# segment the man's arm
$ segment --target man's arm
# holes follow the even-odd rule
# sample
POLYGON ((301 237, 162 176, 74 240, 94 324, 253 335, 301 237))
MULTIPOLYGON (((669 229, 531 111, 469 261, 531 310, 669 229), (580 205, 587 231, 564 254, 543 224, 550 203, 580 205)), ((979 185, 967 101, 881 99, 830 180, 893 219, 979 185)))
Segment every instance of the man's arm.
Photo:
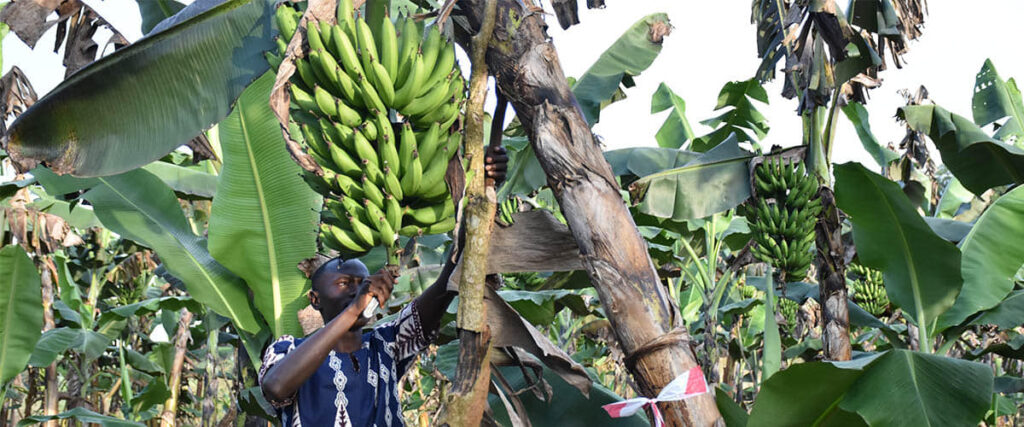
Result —
MULTIPOLYGON (((457 292, 447 290, 447 285, 456 265, 455 262, 461 254, 461 250, 464 245, 464 228, 460 228, 460 236, 458 236, 457 252, 447 260, 437 280, 414 300, 424 331, 437 331, 440 327, 440 321, 457 292)), ((508 159, 505 148, 500 147, 488 147, 485 156, 485 166, 487 185, 498 186, 505 180, 508 159)))
POLYGON ((395 279, 382 270, 379 274, 370 277, 369 285, 361 291, 360 295, 341 313, 308 338, 269 370, 261 382, 261 388, 266 398, 273 403, 285 401, 293 397, 302 384, 311 377, 345 333, 350 330, 372 298, 379 296, 385 300, 389 297, 395 279))

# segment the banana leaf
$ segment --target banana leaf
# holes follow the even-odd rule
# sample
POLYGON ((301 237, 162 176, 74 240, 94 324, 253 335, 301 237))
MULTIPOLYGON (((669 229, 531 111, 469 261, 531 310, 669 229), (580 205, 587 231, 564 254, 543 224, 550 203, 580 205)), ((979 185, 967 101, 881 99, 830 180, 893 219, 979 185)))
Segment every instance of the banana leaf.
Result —
POLYGON ((988 189, 999 185, 1024 183, 1024 150, 988 136, 980 127, 964 117, 954 114, 935 104, 901 107, 896 115, 906 121, 909 127, 916 131, 926 133, 938 148, 943 162, 954 175, 968 190, 979 195, 988 189))
POLYGON ((686 116, 686 102, 676 94, 663 82, 659 86, 652 97, 651 110, 652 114, 671 108, 671 112, 657 132, 655 137, 660 147, 671 148, 678 148, 696 136, 686 116))
MULTIPOLYGON (((116 174, 148 164, 183 144, 227 115, 232 102, 250 82, 269 68, 262 54, 273 47, 272 0, 228 0, 180 22, 172 18, 165 22, 178 24, 158 32, 95 62, 75 73, 19 116, 8 131, 5 149, 21 169, 27 171, 43 161, 59 174, 69 173, 78 176, 100 176, 116 174)), ((212 1, 196 3, 182 10, 182 16, 194 14, 212 1)))
POLYGON ((842 110, 848 120, 852 123, 864 149, 868 152, 879 166, 883 168, 887 167, 889 163, 899 158, 899 155, 881 144, 874 136, 870 126, 869 114, 864 105, 858 102, 851 102, 842 108, 842 110))
POLYGON ((961 274, 963 278, 963 288, 953 306, 939 318, 938 326, 940 329, 961 323, 973 313, 990 308, 998 304, 1014 289, 1015 277, 1024 263, 1024 245, 1006 243, 1024 241, 1024 224, 1021 220, 1024 216, 1024 187, 1017 188, 999 197, 981 216, 961 244, 961 274))
POLYGON ((187 6, 174 0, 136 0, 142 18, 141 27, 142 34, 148 35, 160 22, 177 13, 187 6))
POLYGON ((917 212, 896 183, 869 171, 858 163, 847 163, 835 167, 837 205, 851 217, 854 239, 860 261, 865 265, 883 272, 886 291, 891 301, 907 312, 908 316, 929 336, 941 330, 936 328, 936 319, 952 305, 962 286, 960 274, 960 253, 954 245, 935 234, 917 212))
POLYGON ((0 249, 0 295, 3 299, 0 303, 0 387, 16 376, 24 369, 40 336, 43 322, 43 317, 40 287, 40 276, 30 257, 20 245, 14 244, 0 249))
POLYGON ((1001 140, 1007 140, 1010 136, 1019 139, 1024 137, 1024 103, 1019 89, 1013 79, 1006 81, 1001 79, 991 60, 987 58, 976 78, 975 89, 972 101, 972 111, 975 124, 982 127, 993 123, 1004 118, 1009 118, 998 129, 994 137, 1001 140))
POLYGON ((237 328, 254 334, 262 329, 249 303, 249 299, 244 282, 236 275, 217 262, 208 252, 205 241, 193 233, 172 190, 154 175, 144 170, 139 169, 115 176, 96 178, 99 183, 83 195, 94 207, 94 211, 104 226, 126 238, 153 249, 171 274, 183 281, 190 295, 196 300, 220 314, 231 319, 237 328))
POLYGON ((976 425, 982 420, 991 402, 994 378, 991 368, 984 364, 906 350, 893 350, 873 362, 846 394, 839 406, 843 410, 855 412, 870 425, 903 426, 976 425))
POLYGON ((657 13, 646 16, 634 24, 607 49, 603 52, 599 58, 573 85, 572 90, 588 123, 592 126, 600 120, 600 109, 612 102, 621 85, 632 86, 632 78, 648 68, 658 56, 662 47, 661 40, 671 27, 667 14, 657 13))
POLYGON ((303 260, 315 255, 319 215, 322 199, 300 177, 300 168, 290 157, 278 125, 267 101, 276 75, 267 72, 242 94, 232 114, 218 126, 225 161, 220 176, 218 196, 214 199, 209 227, 209 249, 214 258, 230 270, 243 278, 253 293, 256 306, 268 323, 275 337, 284 334, 301 335, 302 331, 296 313, 307 304, 304 294, 309 282, 297 266, 303 260))
POLYGON ((749 179, 748 162, 754 155, 740 148, 735 136, 730 136, 727 140, 698 158, 693 160, 681 167, 667 170, 642 177, 630 185, 630 192, 641 213, 679 221, 704 217, 733 208, 749 198, 751 194, 749 179))
POLYGON ((1012 329, 1019 326, 1024 325, 1024 291, 1015 291, 1003 299, 999 304, 985 312, 983 315, 971 322, 971 324, 980 325, 990 324, 995 325, 1001 330, 1005 330, 1012 329))
POLYGON ((35 415, 27 417, 18 423, 18 427, 28 426, 52 420, 74 419, 82 423, 95 424, 105 427, 142 427, 144 424, 99 414, 82 407, 77 407, 59 414, 50 416, 44 415, 35 415))

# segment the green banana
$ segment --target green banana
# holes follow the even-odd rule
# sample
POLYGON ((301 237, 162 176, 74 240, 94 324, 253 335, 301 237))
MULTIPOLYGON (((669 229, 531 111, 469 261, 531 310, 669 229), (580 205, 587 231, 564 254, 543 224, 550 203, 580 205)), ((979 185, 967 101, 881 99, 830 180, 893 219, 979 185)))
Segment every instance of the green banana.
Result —
POLYGON ((353 140, 354 148, 358 158, 362 161, 372 163, 375 167, 379 168, 379 160, 376 152, 373 147, 367 139, 362 133, 357 131, 353 133, 353 140))
POLYGON ((337 25, 334 26, 347 32, 347 35, 351 36, 355 34, 354 9, 353 0, 340 0, 337 7, 336 15, 337 25))
POLYGON ((385 105, 393 105, 395 95, 394 86, 390 75, 386 68, 378 61, 374 60, 371 64, 373 70, 374 84, 378 94, 385 105))
POLYGON ((312 64, 308 60, 297 58, 295 62, 297 72, 299 79, 303 85, 305 90, 311 90, 317 83, 317 78, 315 73, 314 73, 312 64))
POLYGON ((382 21, 382 27, 379 32, 381 41, 380 52, 380 62, 386 70, 389 76, 396 76, 398 72, 398 60, 399 54, 396 30, 391 20, 385 17, 382 21))
POLYGON ((383 171, 384 175, 384 187, 388 194, 393 196, 398 199, 402 199, 404 195, 400 182, 396 174, 392 170, 391 168, 385 167, 383 171))
POLYGON ((365 73, 358 55, 352 40, 339 26, 332 27, 332 51, 338 58, 345 72, 353 79, 365 73))
MULTIPOLYGON (((427 37, 420 48, 423 56, 424 66, 424 70, 430 70, 427 74, 432 74, 437 57, 441 47, 442 42, 440 33, 436 25, 433 25, 427 31, 427 37)), ((428 87, 420 86, 419 92, 413 96, 417 96, 423 93, 428 87)), ((420 83, 421 86, 425 81, 420 83)))
POLYGON ((345 175, 352 177, 356 177, 361 175, 363 171, 359 164, 349 156, 349 154, 341 147, 332 143, 329 147, 330 149, 330 157, 331 159, 337 167, 338 171, 345 175))
POLYGON ((435 153, 445 145, 446 141, 441 140, 440 127, 440 123, 433 123, 422 136, 417 138, 418 144, 417 150, 420 156, 420 160, 423 165, 427 165, 432 160, 435 153))
POLYGON ((417 150, 417 144, 415 132, 412 129, 410 122, 406 121, 402 123, 401 137, 399 139, 398 155, 399 159, 398 164, 392 167, 400 177, 404 177, 405 173, 408 169, 414 154, 417 150))
POLYGON ((439 204, 433 204, 419 208, 407 208, 405 215, 411 219, 416 223, 423 226, 428 226, 444 219, 449 216, 454 215, 454 206, 453 202, 450 198, 439 204))
POLYGON ((397 109, 402 109, 413 99, 421 84, 424 82, 427 75, 427 71, 423 63, 423 58, 421 54, 416 54, 409 67, 408 75, 395 93, 393 104, 397 109))
POLYGON ((346 230, 340 227, 322 223, 321 226, 321 236, 327 236, 327 241, 336 244, 335 250, 343 250, 355 253, 367 252, 370 248, 357 241, 358 238, 353 231, 346 230))
MULTIPOLYGON (((360 95, 363 99, 367 107, 381 111, 387 111, 387 108, 372 85, 368 78, 362 75, 361 75, 356 80, 358 84, 360 95)), ((368 65, 367 69, 372 69, 368 65)))
POLYGON ((379 241, 379 234, 372 228, 361 222, 359 218, 350 216, 348 218, 352 227, 352 231, 362 243, 371 246, 375 246, 379 241))
POLYGON ((444 219, 437 223, 431 225, 427 227, 423 228, 423 233, 428 235, 433 234, 437 234, 446 233, 453 230, 455 226, 456 221, 454 216, 450 216, 444 219))
POLYGON ((312 21, 307 21, 306 30, 307 37, 307 41, 310 51, 315 51, 320 50, 325 48, 320 35, 320 31, 318 26, 312 21))
POLYGON ((318 110, 319 108, 312 95, 304 91, 293 84, 294 85, 290 85, 290 91, 292 96, 292 100, 297 104, 300 109, 305 111, 318 110))
POLYGON ((449 89, 449 85, 452 84, 452 78, 450 74, 443 82, 435 86, 425 94, 411 101, 401 110, 404 115, 411 116, 419 115, 439 106, 444 101, 449 89))
POLYGON ((423 175, 418 193, 421 195, 433 194, 437 186, 444 186, 444 177, 447 170, 448 160, 446 149, 441 152, 437 153, 428 165, 424 168, 423 175))
POLYGON ((360 57, 364 70, 369 72, 371 68, 370 66, 371 62, 378 57, 378 52, 372 31, 364 19, 360 17, 356 19, 356 36, 360 51, 360 57))
POLYGON ((440 49, 436 62, 431 69, 432 71, 426 82, 427 87, 431 87, 439 82, 452 70, 455 63, 455 53, 454 46, 449 43, 443 43, 444 45, 440 49))
POLYGON ((362 182, 362 188, 367 201, 368 200, 380 208, 384 206, 384 194, 376 183, 364 176, 362 182))
POLYGON ((287 5, 281 4, 275 11, 275 20, 279 31, 284 40, 291 40, 298 26, 298 21, 296 17, 296 11, 287 5))
POLYGON ((400 181, 403 191, 403 195, 408 196, 418 194, 418 193, 422 179, 423 170, 418 153, 414 152, 413 155, 413 159, 409 163, 400 181))
POLYGON ((352 177, 342 174, 335 174, 335 182, 333 186, 341 194, 356 199, 360 199, 366 197, 362 190, 361 184, 352 177))
POLYGON ((398 199, 389 194, 385 196, 385 217, 390 224, 393 230, 398 230, 401 226, 403 213, 403 209, 398 199))

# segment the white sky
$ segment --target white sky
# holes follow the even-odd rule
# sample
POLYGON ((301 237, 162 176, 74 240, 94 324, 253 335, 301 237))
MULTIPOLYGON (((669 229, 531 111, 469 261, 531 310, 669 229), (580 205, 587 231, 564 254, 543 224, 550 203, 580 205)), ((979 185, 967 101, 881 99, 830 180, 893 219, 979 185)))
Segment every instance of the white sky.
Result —
MULTIPOLYGON (((600 54, 638 19, 655 12, 667 12, 674 29, 656 62, 636 80, 637 86, 627 90, 628 98, 605 109, 595 130, 608 149, 636 146, 656 146, 654 136, 669 112, 650 115, 650 99, 660 82, 665 82, 687 102, 687 116, 699 135, 710 131, 698 121, 718 115, 712 111, 723 83, 751 78, 760 61, 756 56, 755 29, 750 22, 750 0, 691 1, 687 0, 606 0, 606 9, 587 10, 584 0, 579 0, 581 23, 563 32, 553 15, 548 16, 549 31, 567 76, 580 76, 600 54)), ((1024 77, 1024 63, 1016 30, 1024 5, 1020 0, 931 0, 922 39, 912 44, 903 69, 892 67, 881 74, 883 86, 870 92, 868 108, 876 137, 884 143, 900 141, 904 131, 891 119, 903 101, 896 91, 925 84, 933 100, 953 112, 968 117, 975 75, 986 58, 991 58, 1002 78, 1024 77)), ((55 31, 51 30, 42 38, 33 52, 11 33, 3 41, 3 73, 15 64, 26 72, 39 95, 51 89, 64 78, 60 55, 52 53, 55 31)), ((758 105, 772 127, 763 145, 797 145, 801 139, 800 120, 795 114, 796 101, 780 98, 781 80, 767 85, 771 105, 758 105)), ((141 37, 138 9, 135 0, 85 0, 132 41, 141 37)), ((874 167, 848 121, 841 115, 834 161, 857 160, 874 167)), ((96 39, 105 40, 109 35, 100 32, 96 39)))

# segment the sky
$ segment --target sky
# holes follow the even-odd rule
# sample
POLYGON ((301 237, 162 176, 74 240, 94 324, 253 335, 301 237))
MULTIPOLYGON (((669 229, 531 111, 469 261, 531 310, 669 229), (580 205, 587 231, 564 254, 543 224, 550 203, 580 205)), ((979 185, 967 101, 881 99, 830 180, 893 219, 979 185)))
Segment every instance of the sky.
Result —
MULTIPOLYGON (((711 130, 698 122, 717 115, 713 110, 719 90, 726 82, 751 78, 760 62, 756 55, 755 28, 750 22, 750 0, 691 1, 687 0, 606 0, 606 9, 585 9, 586 0, 579 0, 581 23, 563 31, 552 13, 546 20, 566 76, 580 76, 629 26, 651 13, 666 12, 674 28, 652 66, 635 79, 637 86, 626 90, 627 98, 606 108, 594 130, 607 149, 657 145, 654 136, 669 112, 650 114, 650 99, 662 81, 687 102, 686 114, 698 135, 711 130)), ((991 59, 1002 78, 1024 77, 1024 56, 1019 54, 1019 39, 1015 30, 1024 7, 1022 0, 930 0, 922 38, 911 44, 902 70, 891 66, 881 74, 882 86, 871 91, 867 107, 875 136, 883 143, 898 143, 905 131, 892 117, 904 102, 898 91, 926 86, 933 101, 955 113, 969 117, 975 75, 987 57, 991 59)), ((40 96, 55 86, 64 78, 61 57, 52 51, 56 31, 50 29, 32 51, 12 34, 3 39, 3 73, 15 64, 25 71, 40 96)), ((796 101, 781 98, 781 79, 766 84, 770 105, 756 105, 772 126, 762 146, 799 144, 801 137, 800 118, 795 113, 796 101)), ((84 0, 133 42, 141 37, 139 12, 135 0, 84 0)), ((842 116, 838 130, 834 162, 859 161, 874 169, 875 163, 863 149, 851 124, 842 116)), ((95 39, 105 41, 111 33, 100 30, 95 39)), ((542 2, 547 11, 551 11, 549 2, 542 2)))

